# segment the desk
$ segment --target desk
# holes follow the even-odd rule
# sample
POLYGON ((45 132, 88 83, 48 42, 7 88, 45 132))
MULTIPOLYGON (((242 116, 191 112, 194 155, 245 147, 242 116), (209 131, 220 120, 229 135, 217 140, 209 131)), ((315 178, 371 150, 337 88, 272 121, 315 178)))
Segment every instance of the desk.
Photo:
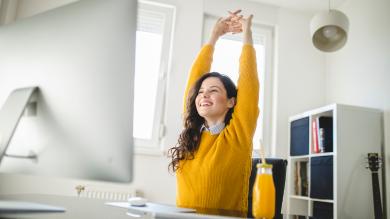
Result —
POLYGON ((37 213, 5 214, 0 214, 0 218, 10 218, 47 219, 66 219, 91 218, 98 219, 103 218, 122 219, 129 219, 130 217, 126 215, 126 210, 105 205, 105 200, 85 198, 66 196, 44 195, 0 195, 0 200, 17 200, 31 202, 35 202, 62 207, 66 208, 66 212, 62 213, 37 213))
MULTIPOLYGON (((82 219, 86 218, 101 219, 131 219, 132 217, 127 215, 128 209, 124 208, 115 207, 104 204, 108 201, 104 200, 78 197, 47 195, 31 195, 0 195, 0 200, 18 200, 28 202, 33 202, 66 208, 66 212, 56 213, 31 213, 9 214, 0 214, 0 218, 42 219, 82 219)), ((193 213, 161 213, 163 214, 158 214, 156 218, 192 218, 196 219, 201 218, 213 218, 217 219, 224 218, 233 218, 229 217, 216 216, 193 213)))
MULTIPOLYGON (((106 205, 106 200, 93 199, 89 198, 83 198, 67 196, 43 195, 34 195, 31 194, 27 195, 0 195, 0 200, 17 200, 30 202, 34 202, 66 208, 66 212, 62 213, 32 213, 10 214, 0 214, 0 218, 5 218, 38 219, 82 219, 86 218, 101 219, 129 219, 133 218, 127 215, 127 210, 124 208, 115 207, 106 205)), ((185 218, 189 219, 192 218, 194 219, 203 218, 217 219, 226 218, 230 219, 234 217, 228 217, 189 213, 176 213, 173 215, 166 214, 164 215, 160 215, 156 218, 185 218)), ((204 214, 204 210, 199 212, 204 214)))

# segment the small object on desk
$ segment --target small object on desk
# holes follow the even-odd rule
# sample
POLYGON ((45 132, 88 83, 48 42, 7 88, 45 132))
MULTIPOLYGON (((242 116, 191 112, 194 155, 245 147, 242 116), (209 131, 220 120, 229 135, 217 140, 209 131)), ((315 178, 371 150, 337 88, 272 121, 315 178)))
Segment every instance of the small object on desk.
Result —
POLYGON ((128 201, 131 206, 140 207, 146 206, 146 203, 148 201, 144 198, 140 197, 130 197, 128 200, 128 201))

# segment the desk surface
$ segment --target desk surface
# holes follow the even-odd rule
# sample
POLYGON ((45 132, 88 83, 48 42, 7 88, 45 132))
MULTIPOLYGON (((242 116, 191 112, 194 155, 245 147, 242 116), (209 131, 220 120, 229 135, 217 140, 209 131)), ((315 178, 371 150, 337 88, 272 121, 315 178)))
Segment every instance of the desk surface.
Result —
POLYGON ((127 210, 110 206, 103 204, 107 201, 97 199, 83 198, 73 197, 69 196, 41 195, 0 195, 0 200, 16 200, 30 202, 35 202, 43 204, 52 205, 66 208, 66 212, 54 213, 32 213, 10 214, 0 214, 0 218, 40 218, 45 219, 54 218, 63 219, 70 218, 74 219, 81 218, 112 218, 119 219, 124 218, 129 219, 130 217, 126 215, 127 210))
MULTIPOLYGON (((0 195, 0 200, 15 200, 27 202, 33 202, 67 208, 65 213, 31 213, 9 214, 0 214, 0 218, 9 218, 48 219, 66 219, 91 218, 98 219, 102 218, 109 219, 129 219, 133 218, 127 215, 128 211, 124 208, 110 206, 105 204, 108 201, 88 198, 83 198, 67 196, 43 195, 37 195, 30 194, 26 195, 0 195)), ((191 218, 195 219, 202 218, 213 218, 217 219, 222 218, 234 218, 225 216, 226 217, 189 213, 183 213, 179 214, 177 213, 171 215, 167 214, 163 215, 158 215, 158 218, 191 218)), ((201 213, 208 212, 204 210, 199 212, 201 213)), ((223 215, 227 215, 225 211, 223 215)))

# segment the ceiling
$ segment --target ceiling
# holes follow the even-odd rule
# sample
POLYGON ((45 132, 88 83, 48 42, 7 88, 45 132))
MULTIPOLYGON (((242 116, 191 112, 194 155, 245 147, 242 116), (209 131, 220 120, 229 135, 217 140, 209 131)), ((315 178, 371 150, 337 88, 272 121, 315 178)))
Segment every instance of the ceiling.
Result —
POLYGON ((329 1, 330 1, 330 6, 333 10, 337 8, 345 2, 348 0, 296 0, 252 0, 250 1, 256 2, 287 8, 304 11, 311 12, 315 12, 323 10, 327 10, 329 6, 329 1))

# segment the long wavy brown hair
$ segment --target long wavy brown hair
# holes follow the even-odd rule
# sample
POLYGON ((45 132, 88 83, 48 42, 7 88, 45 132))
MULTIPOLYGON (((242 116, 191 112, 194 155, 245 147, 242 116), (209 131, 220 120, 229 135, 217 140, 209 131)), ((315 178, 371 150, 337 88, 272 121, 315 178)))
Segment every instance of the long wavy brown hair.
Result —
MULTIPOLYGON (((199 146, 200 142, 201 132, 200 128, 205 122, 204 118, 199 115, 197 110, 195 101, 201 86, 204 80, 210 77, 215 77, 219 79, 223 84, 227 94, 228 99, 237 97, 237 90, 235 85, 231 79, 227 76, 216 72, 211 72, 204 75, 196 81, 189 93, 186 102, 186 111, 184 117, 184 128, 179 137, 177 144, 173 147, 168 150, 168 156, 172 159, 168 167, 169 170, 176 172, 179 168, 179 161, 187 159, 193 159, 195 153, 199 146)), ((235 107, 229 109, 225 117, 225 125, 228 125, 232 116, 235 107)))

